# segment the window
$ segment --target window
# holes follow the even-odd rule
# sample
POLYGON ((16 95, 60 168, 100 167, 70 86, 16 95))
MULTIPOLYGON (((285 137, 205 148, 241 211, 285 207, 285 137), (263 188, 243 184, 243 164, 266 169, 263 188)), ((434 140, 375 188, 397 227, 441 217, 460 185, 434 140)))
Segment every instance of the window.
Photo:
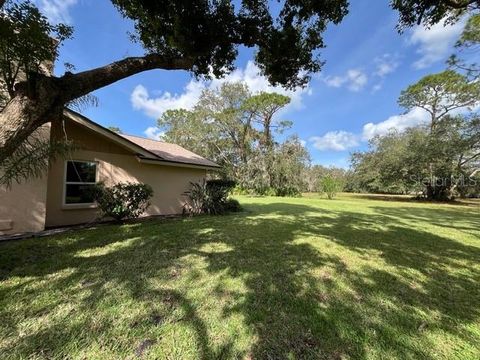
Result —
POLYGON ((66 164, 65 189, 65 204, 90 204, 94 203, 92 190, 96 182, 96 175, 97 165, 95 162, 77 161, 67 161, 66 164))

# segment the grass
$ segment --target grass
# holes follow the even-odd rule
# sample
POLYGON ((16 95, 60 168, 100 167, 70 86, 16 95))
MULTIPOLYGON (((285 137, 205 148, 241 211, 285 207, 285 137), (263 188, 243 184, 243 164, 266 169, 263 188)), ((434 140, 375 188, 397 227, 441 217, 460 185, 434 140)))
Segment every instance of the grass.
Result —
POLYGON ((401 359, 480 359, 480 208, 479 204, 457 205, 433 204, 346 195, 330 202, 315 195, 296 199, 239 197, 247 211, 235 215, 148 222, 121 226, 111 225, 44 238, 0 244, 0 358, 5 359, 85 358, 93 359, 401 359))

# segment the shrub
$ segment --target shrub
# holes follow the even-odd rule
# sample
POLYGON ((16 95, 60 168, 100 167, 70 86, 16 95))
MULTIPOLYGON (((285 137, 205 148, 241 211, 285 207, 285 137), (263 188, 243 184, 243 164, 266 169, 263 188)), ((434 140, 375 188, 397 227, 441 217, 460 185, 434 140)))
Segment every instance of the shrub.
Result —
POLYGON ((213 208, 220 208, 226 201, 230 192, 235 186, 236 182, 232 180, 214 179, 206 181, 206 187, 209 197, 210 202, 213 208))
POLYGON ((234 187, 231 192, 232 195, 251 195, 253 191, 254 190, 249 189, 239 185, 238 185, 234 187))
POLYGON ((231 211, 238 211, 239 205, 237 206, 231 202, 228 198, 229 193, 236 185, 235 181, 229 180, 216 179, 205 181, 205 180, 201 183, 191 183, 191 190, 186 192, 185 195, 189 198, 189 202, 186 206, 184 211, 195 215, 204 213, 212 215, 225 213, 231 211))
POLYGON ((298 188, 294 187, 290 187, 286 186, 288 187, 277 188, 276 191, 276 196, 283 197, 299 197, 301 194, 298 188))
POLYGON ((188 203, 184 207, 184 213, 188 213, 194 215, 196 215, 204 213, 205 204, 208 200, 208 193, 206 185, 206 180, 201 183, 195 183, 191 182, 191 189, 183 194, 189 199, 188 203))
POLYGON ((301 193, 299 189, 295 186, 275 187, 265 186, 267 187, 257 187, 249 189, 244 187, 236 186, 232 191, 232 195, 248 195, 261 196, 265 196, 276 197, 274 196, 283 197, 300 197, 301 193))
POLYGON ((274 188, 270 187, 268 187, 264 189, 262 194, 260 195, 267 196, 277 196, 277 192, 274 188))
POLYGON ((129 218, 137 218, 147 209, 150 204, 149 201, 153 194, 153 189, 148 184, 142 184, 126 182, 127 183, 119 183, 111 187, 107 187, 102 184, 96 185, 94 192, 94 198, 100 209, 104 217, 110 217, 118 221, 129 218))
POLYGON ((239 212, 243 210, 243 209, 239 202, 235 199, 230 198, 225 202, 225 206, 224 207, 226 212, 239 212))
POLYGON ((320 190, 326 194, 328 198, 328 199, 332 199, 335 197, 336 193, 342 190, 342 182, 338 179, 337 179, 330 175, 327 175, 322 178, 320 182, 320 190))

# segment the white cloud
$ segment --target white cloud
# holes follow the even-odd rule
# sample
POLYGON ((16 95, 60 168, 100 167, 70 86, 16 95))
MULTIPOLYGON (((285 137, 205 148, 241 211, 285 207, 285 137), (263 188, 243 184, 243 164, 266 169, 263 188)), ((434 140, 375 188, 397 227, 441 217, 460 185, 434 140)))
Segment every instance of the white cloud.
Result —
POLYGON ((374 85, 372 89, 372 92, 376 92, 382 89, 383 85, 383 83, 379 83, 375 85, 374 85))
POLYGON ((145 135, 149 138, 155 140, 162 140, 163 136, 164 136, 165 132, 161 131, 159 128, 155 127, 148 127, 144 132, 145 135))
MULTIPOLYGON (((354 147, 359 146, 361 141, 368 141, 377 136, 385 135, 393 130, 402 132, 409 128, 424 124, 428 124, 430 120, 429 114, 424 110, 420 108, 415 108, 404 114, 394 115, 383 121, 376 123, 371 122, 364 124, 362 134, 355 134, 344 130, 336 131, 331 131, 322 136, 314 136, 309 139, 317 150, 323 150, 344 151, 354 147)), ((461 109, 457 109, 453 114, 466 112, 466 108, 461 109)))
POLYGON ((323 150, 344 151, 348 149, 359 145, 358 138, 355 134, 345 131, 331 131, 322 136, 314 136, 309 139, 313 144, 314 147, 319 150, 323 150))
POLYGON ((378 123, 368 123, 363 126, 362 134, 357 134, 343 130, 337 131, 332 131, 328 132, 322 136, 315 136, 310 138, 309 140, 317 150, 322 150, 345 151, 360 145, 361 141, 368 141, 378 135, 384 135, 392 130, 396 130, 402 132, 409 128, 428 123, 429 117, 427 112, 419 108, 415 108, 407 113, 399 115, 394 115, 383 121, 378 123))
POLYGON ((345 85, 349 90, 356 92, 360 91, 364 88, 368 81, 368 76, 362 71, 358 69, 349 69, 346 74, 342 76, 338 76, 328 77, 324 78, 324 82, 329 86, 338 88, 345 85))
POLYGON ((427 68, 434 63, 445 59, 450 53, 452 47, 464 28, 465 19, 461 20, 452 25, 448 25, 444 26, 444 21, 439 22, 428 29, 420 25, 415 27, 412 31, 410 36, 409 43, 414 45, 418 45, 417 53, 422 57, 413 63, 413 67, 417 69, 427 68))
POLYGON ((169 92, 163 92, 157 97, 152 97, 147 89, 142 85, 137 85, 131 95, 131 101, 134 108, 143 112, 148 116, 154 118, 160 117, 166 110, 183 108, 190 109, 196 104, 199 99, 201 94, 204 89, 215 89, 227 82, 244 82, 254 94, 262 91, 275 92, 289 96, 291 100, 290 104, 285 108, 303 108, 302 97, 311 94, 311 90, 307 87, 293 90, 288 90, 279 86, 271 86, 266 78, 260 74, 260 69, 250 60, 244 69, 237 69, 223 78, 209 81, 203 81, 191 80, 185 87, 181 94, 172 94, 169 92))
POLYGON ((381 89, 383 85, 383 81, 386 76, 396 70, 400 64, 398 55, 394 55, 387 53, 375 58, 374 63, 375 68, 368 74, 364 71, 357 68, 350 69, 343 75, 320 77, 327 86, 339 88, 344 86, 351 91, 356 92, 363 90, 367 84, 370 78, 377 79, 377 84, 372 87, 372 91, 375 92, 381 89))
POLYGON ((390 130, 395 129, 399 131, 403 131, 410 127, 412 127, 428 122, 428 114, 423 110, 419 108, 416 108, 405 114, 390 116, 387 120, 377 123, 368 123, 363 126, 362 140, 368 141, 374 137, 374 136, 387 134, 390 130))
POLYGON ((325 83, 329 86, 338 88, 342 86, 347 80, 346 77, 335 76, 333 77, 329 77, 325 78, 325 83))
POLYGON ((191 80, 186 86, 182 94, 172 94, 169 92, 164 92, 160 97, 154 98, 150 97, 148 90, 142 85, 137 85, 131 95, 131 101, 134 108, 135 109, 143 111, 147 116, 157 119, 167 110, 180 109, 180 108, 191 109, 197 102, 205 86, 199 82, 191 80))
POLYGON ((379 57, 375 58, 376 69, 374 73, 375 75, 380 77, 382 78, 396 70, 400 64, 397 56, 386 53, 379 57))
POLYGON ((377 82, 372 88, 372 94, 382 89, 384 84, 385 79, 388 75, 392 73, 400 66, 399 55, 386 53, 380 56, 379 56, 374 59, 375 69, 372 73, 372 77, 376 78, 377 82))
POLYGON ((361 71, 357 70, 353 69, 355 70, 350 70, 347 72, 348 80, 349 78, 349 83, 348 88, 352 91, 360 91, 366 84, 368 80, 367 75, 361 71))
POLYGON ((78 0, 36 0, 37 4, 42 12, 51 22, 56 23, 71 23, 72 21, 69 11, 71 7, 77 4, 78 0))
POLYGON ((401 132, 408 128, 423 124, 428 122, 428 114, 423 110, 419 108, 416 108, 405 114, 392 116, 384 121, 377 123, 368 123, 363 126, 363 131, 361 135, 354 134, 354 133, 342 130, 338 131, 332 131, 328 132, 322 136, 314 136, 309 139, 317 150, 322 150, 345 151, 360 145, 360 141, 367 141, 378 135, 384 135, 394 129, 401 132))

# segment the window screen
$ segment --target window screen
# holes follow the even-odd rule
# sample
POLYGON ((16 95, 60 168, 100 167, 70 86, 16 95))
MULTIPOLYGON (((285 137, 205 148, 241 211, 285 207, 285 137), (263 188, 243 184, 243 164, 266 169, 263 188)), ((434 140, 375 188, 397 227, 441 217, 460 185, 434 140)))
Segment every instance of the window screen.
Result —
POLYGON ((92 190, 96 182, 96 177, 97 165, 95 162, 75 161, 68 161, 67 163, 65 185, 65 204, 89 204, 94 202, 92 190))

